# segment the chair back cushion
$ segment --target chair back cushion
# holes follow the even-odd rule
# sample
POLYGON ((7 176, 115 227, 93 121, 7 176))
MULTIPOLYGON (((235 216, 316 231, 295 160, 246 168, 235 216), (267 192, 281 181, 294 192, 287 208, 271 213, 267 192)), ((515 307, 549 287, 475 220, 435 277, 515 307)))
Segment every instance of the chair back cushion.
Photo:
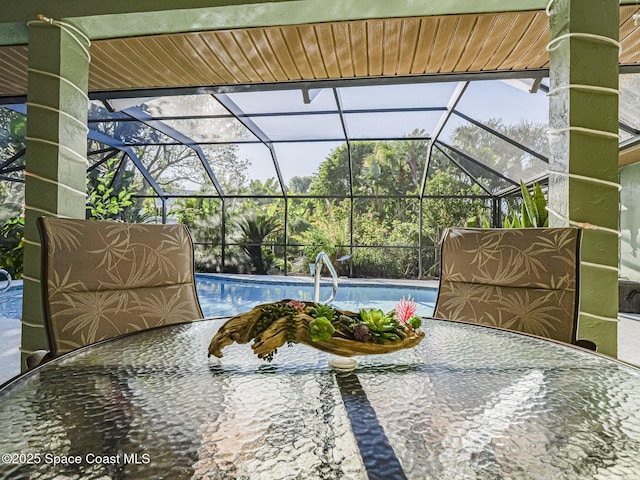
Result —
POLYGON ((575 343, 578 309, 579 253, 581 230, 574 228, 471 229, 467 228, 452 228, 445 231, 441 247, 441 271, 439 292, 434 317, 465 321, 515 330, 569 343, 575 343))
POLYGON ((196 293, 193 260, 193 244, 188 230, 183 225, 158 225, 134 224, 42 217, 38 221, 42 243, 42 282, 44 313, 51 351, 55 356, 94 342, 140 330, 168 324, 180 323, 202 318, 202 313, 196 293))

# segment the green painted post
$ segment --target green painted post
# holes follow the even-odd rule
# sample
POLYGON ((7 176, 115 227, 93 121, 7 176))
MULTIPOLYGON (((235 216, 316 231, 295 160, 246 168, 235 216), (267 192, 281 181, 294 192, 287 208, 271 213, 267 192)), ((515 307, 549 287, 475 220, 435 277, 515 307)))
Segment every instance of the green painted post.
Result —
POLYGON ((37 23, 29 26, 29 57, 27 117, 27 148, 25 182, 25 222, 24 285, 22 325, 22 364, 24 369, 24 358, 34 350, 48 348, 43 324, 40 285, 40 240, 35 220, 41 215, 52 215, 84 219, 86 196, 86 150, 88 102, 86 95, 88 83, 88 59, 86 53, 70 33, 53 25, 37 23))
POLYGON ((612 230, 585 228, 582 243, 580 293, 581 311, 577 336, 596 342, 599 351, 617 357, 618 268, 618 239, 619 195, 616 187, 577 177, 582 176, 616 183, 618 176, 618 96, 609 89, 618 89, 618 48, 615 44, 619 34, 619 2, 596 0, 555 0, 551 6, 550 29, 550 154, 549 205, 558 215, 550 215, 551 225, 567 225, 567 219, 612 230), (580 85, 602 87, 598 89, 580 87, 580 85))

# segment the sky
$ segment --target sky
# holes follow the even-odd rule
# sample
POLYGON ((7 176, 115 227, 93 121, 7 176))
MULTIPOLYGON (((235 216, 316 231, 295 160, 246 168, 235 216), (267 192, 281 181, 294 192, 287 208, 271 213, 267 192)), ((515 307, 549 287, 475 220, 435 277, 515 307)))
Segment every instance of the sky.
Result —
MULTIPOLYGON (((548 124, 548 98, 542 91, 532 94, 500 81, 473 81, 468 87, 456 109, 480 122, 493 118, 502 118, 505 124, 512 124, 524 120, 535 123, 548 124)), ((344 110, 403 107, 445 107, 458 83, 432 83, 408 85, 363 87, 347 87, 338 89, 344 110)), ((422 128, 431 133, 443 112, 381 113, 361 113, 344 115, 350 136, 367 137, 391 137, 406 134, 416 128, 422 128)), ((247 113, 261 113, 295 111, 311 111, 336 110, 335 98, 331 89, 318 91, 310 104, 303 104, 301 90, 281 92, 251 92, 228 95, 247 113)), ((252 119, 271 139, 302 138, 325 139, 341 137, 342 128, 338 115, 317 115, 312 117, 295 116, 285 117, 256 117, 252 119)), ((295 176, 306 176, 314 174, 319 166, 339 143, 334 142, 302 143, 276 143, 275 148, 285 182, 295 176)), ((268 149, 261 145, 240 145, 239 154, 254 159, 249 172, 250 178, 261 179, 276 175, 271 157, 262 153, 268 149)), ((451 131, 444 130, 441 140, 448 142, 451 131)))

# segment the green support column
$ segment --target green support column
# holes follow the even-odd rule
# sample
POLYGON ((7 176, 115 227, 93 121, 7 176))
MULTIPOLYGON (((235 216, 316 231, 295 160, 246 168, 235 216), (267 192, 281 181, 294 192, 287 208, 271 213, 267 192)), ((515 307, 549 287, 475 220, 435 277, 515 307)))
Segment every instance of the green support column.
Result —
POLYGON ((618 97, 612 90, 618 89, 618 47, 605 39, 579 36, 584 33, 610 38, 617 42, 619 33, 619 2, 596 0, 555 0, 551 7, 550 30, 550 152, 549 205, 559 216, 550 215, 551 224, 557 226, 568 225, 567 217, 573 221, 602 227, 611 231, 585 228, 583 237, 580 288, 580 313, 578 337, 596 342, 600 352, 617 357, 618 272, 618 242, 619 194, 615 186, 584 180, 581 176, 617 183, 618 170, 618 97), (579 85, 601 87, 605 89, 584 88, 579 85))
POLYGON ((43 324, 40 285, 40 241, 35 219, 43 215, 52 215, 84 219, 85 214, 87 118, 88 108, 86 95, 88 83, 89 60, 85 51, 70 33, 54 25, 36 23, 29 26, 29 55, 25 189, 25 218, 24 285, 22 327, 22 364, 24 369, 24 358, 34 350, 49 349, 43 324))

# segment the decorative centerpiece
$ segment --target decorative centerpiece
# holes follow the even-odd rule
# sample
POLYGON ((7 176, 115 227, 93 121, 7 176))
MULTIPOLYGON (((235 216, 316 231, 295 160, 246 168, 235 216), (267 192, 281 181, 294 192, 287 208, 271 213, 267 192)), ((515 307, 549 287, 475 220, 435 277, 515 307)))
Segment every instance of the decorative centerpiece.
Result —
POLYGON ((209 348, 209 356, 223 357, 222 349, 233 342, 244 344, 253 339, 252 349, 259 358, 271 361, 278 348, 285 344, 302 343, 326 352, 347 357, 360 355, 388 353, 416 346, 424 337, 424 333, 420 330, 421 318, 415 315, 416 305, 413 300, 403 298, 394 310, 386 313, 378 309, 363 309, 358 313, 335 309, 328 305, 287 299, 277 302, 259 305, 248 312, 239 314, 229 319, 220 329, 212 339, 209 348))

